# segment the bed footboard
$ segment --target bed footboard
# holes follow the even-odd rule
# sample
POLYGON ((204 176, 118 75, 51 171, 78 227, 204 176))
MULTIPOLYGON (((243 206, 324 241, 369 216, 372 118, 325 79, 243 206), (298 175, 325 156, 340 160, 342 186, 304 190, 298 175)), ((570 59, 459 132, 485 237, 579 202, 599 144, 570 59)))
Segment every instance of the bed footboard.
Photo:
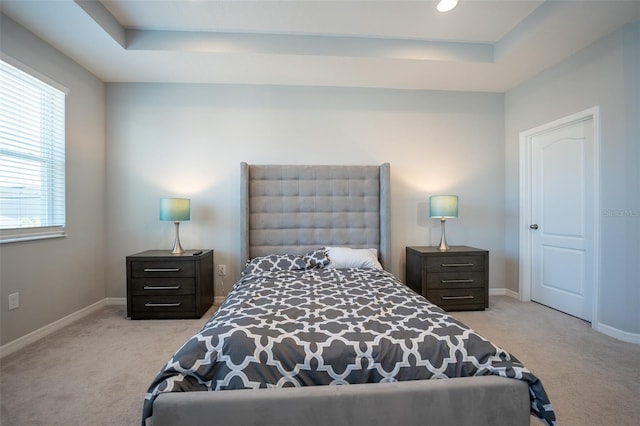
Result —
POLYGON ((377 384, 358 384, 342 386, 312 386, 300 388, 287 388, 209 392, 169 393, 161 394, 153 404, 153 426, 201 425, 227 425, 330 426, 449 425, 454 426, 474 425, 511 426, 530 425, 530 407, 528 386, 524 381, 491 376, 481 376, 438 380, 422 380, 377 384))

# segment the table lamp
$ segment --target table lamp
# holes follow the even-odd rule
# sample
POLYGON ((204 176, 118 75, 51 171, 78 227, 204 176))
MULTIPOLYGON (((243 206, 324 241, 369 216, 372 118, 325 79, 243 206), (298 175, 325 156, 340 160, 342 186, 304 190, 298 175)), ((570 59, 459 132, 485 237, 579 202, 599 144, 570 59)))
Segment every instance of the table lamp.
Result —
POLYGON ((180 198, 160 198, 160 220, 165 221, 173 221, 175 225, 175 241, 171 254, 180 254, 184 252, 181 246, 179 236, 179 227, 180 221, 186 221, 190 220, 190 199, 180 198))
POLYGON ((441 222, 441 226, 442 234, 440 243, 438 247, 440 251, 447 251, 449 248, 446 241, 445 230, 445 225, 446 219, 457 218, 458 216, 458 196, 454 195, 437 195, 429 197, 429 214, 431 218, 439 218, 441 222))

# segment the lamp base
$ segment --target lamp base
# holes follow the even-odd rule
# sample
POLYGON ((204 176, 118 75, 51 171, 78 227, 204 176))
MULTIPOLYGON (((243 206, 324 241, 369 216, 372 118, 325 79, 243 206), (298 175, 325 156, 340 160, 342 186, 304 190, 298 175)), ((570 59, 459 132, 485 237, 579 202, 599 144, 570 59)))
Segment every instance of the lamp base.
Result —
POLYGON ((184 251, 180 243, 179 234, 179 226, 180 222, 176 221, 175 223, 174 221, 175 227, 175 240, 173 248, 171 252, 173 254, 182 254, 184 251))
POLYGON ((440 245, 439 243, 438 249, 441 251, 447 251, 449 250, 449 246, 447 245, 445 233, 445 223, 446 221, 443 217, 441 220, 441 229, 442 231, 440 245))

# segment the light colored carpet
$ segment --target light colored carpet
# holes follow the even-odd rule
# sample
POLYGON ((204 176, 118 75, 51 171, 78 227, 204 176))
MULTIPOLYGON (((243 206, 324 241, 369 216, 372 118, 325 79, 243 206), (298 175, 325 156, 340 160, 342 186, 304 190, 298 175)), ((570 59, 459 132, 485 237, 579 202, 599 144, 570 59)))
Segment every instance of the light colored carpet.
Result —
POLYGON ((640 345, 622 342, 593 330, 591 324, 576 318, 535 303, 523 303, 508 297, 491 297, 489 310, 483 311, 454 313, 455 317, 515 356, 542 381, 556 413, 558 424, 563 426, 614 425, 640 425, 640 345))
MULTIPOLYGON (((175 350, 205 322, 212 310, 199 320, 157 320, 131 321, 125 318, 126 308, 122 306, 109 306, 1 360, 0 373, 0 422, 3 426, 22 425, 138 425, 140 421, 142 403, 147 386, 175 350)), ((454 316, 515 355, 542 380, 557 414, 560 425, 635 425, 640 417, 640 346, 621 342, 593 331, 585 322, 533 303, 522 303, 507 297, 492 297, 490 310, 477 312, 456 312, 454 316)))
POLYGON ((198 320, 144 320, 132 321, 126 318, 126 306, 109 306, 0 360, 0 397, 1 401, 0 422, 1 426, 22 425, 63 425, 67 426, 84 425, 139 425, 141 421, 142 403, 148 386, 176 349, 201 328, 205 321, 213 312, 213 308, 198 320))

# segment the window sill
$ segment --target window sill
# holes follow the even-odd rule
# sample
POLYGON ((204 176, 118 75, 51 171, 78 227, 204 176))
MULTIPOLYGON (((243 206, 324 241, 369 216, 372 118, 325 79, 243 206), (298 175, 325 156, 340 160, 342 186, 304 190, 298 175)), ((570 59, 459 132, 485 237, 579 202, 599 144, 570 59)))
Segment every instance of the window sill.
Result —
POLYGON ((51 227, 48 231, 45 229, 40 229, 39 232, 34 232, 35 228, 31 228, 31 232, 27 231, 20 232, 16 232, 16 230, 4 230, 0 231, 0 244, 4 244, 21 242, 43 240, 47 239, 62 238, 67 237, 64 228, 51 227))

